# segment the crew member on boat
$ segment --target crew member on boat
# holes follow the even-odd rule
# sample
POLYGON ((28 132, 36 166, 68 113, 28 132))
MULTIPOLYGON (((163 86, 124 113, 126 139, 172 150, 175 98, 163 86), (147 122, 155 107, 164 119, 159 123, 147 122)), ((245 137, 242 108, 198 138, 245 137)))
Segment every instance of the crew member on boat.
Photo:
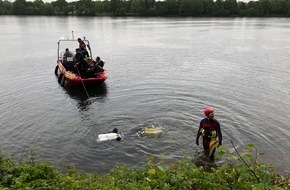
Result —
POLYGON ((96 77, 99 72, 103 72, 104 70, 103 68, 104 66, 105 61, 104 63, 103 59, 102 61, 98 55, 95 61, 91 60, 89 64, 89 68, 87 70, 87 75, 90 77, 96 77))
POLYGON ((89 57, 89 54, 86 48, 87 47, 90 49, 89 43, 87 46, 83 40, 80 39, 82 38, 78 38, 79 48, 80 48, 82 53, 84 57, 89 57))
POLYGON ((67 57, 73 57, 73 55, 70 51, 69 48, 66 48, 64 53, 63 56, 64 59, 67 59, 67 57))
POLYGON ((82 38, 78 38, 77 40, 79 44, 79 48, 86 48, 86 45, 84 41, 82 40, 80 39, 82 38))
POLYGON ((63 64, 66 69, 66 70, 71 71, 73 71, 74 65, 73 58, 73 54, 68 50, 70 49, 66 48, 64 53, 63 56, 63 64))
POLYGON ((103 60, 102 61, 98 55, 96 58, 95 64, 98 69, 98 71, 104 71, 103 67, 104 67, 105 62, 103 60))
POLYGON ((81 76, 81 78, 85 78, 86 76, 87 71, 88 67, 88 65, 86 61, 85 61, 82 53, 80 48, 78 48, 76 49, 75 62, 75 66, 74 64, 75 69, 75 73, 81 76))
POLYGON ((106 63, 102 60, 101 59, 99 56, 97 56, 95 61, 93 61, 93 65, 92 68, 95 73, 101 72, 104 71, 103 66, 104 68, 104 63, 106 63))

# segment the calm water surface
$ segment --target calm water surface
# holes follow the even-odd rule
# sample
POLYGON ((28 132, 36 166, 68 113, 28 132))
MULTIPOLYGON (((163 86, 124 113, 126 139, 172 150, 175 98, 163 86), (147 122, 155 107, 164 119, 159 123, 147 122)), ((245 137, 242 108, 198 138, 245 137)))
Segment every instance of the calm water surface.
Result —
POLYGON ((290 19, 280 18, 255 19, 233 18, 228 19, 208 18, 204 19, 122 18, 32 17, 11 17, 1 16, 0 21, 1 60, 0 81, 0 140, 0 147, 20 157, 32 147, 36 150, 38 159, 51 161, 56 164, 67 163, 75 165, 78 169, 89 171, 106 171, 118 163, 135 167, 143 165, 149 156, 154 155, 175 160, 189 155, 194 160, 202 153, 202 147, 194 144, 199 121, 203 118, 203 109, 208 106, 213 106, 216 111, 216 118, 220 121, 224 138, 223 143, 232 151, 231 140, 241 150, 247 143, 254 143, 260 152, 266 152, 261 158, 264 162, 276 164, 280 172, 289 173, 290 169, 290 50, 290 19), (89 100, 82 88, 60 87, 53 73, 56 63, 56 55, 57 41, 62 37, 70 37, 73 29, 75 37, 85 36, 90 40, 94 56, 100 55, 105 61, 109 77, 103 85, 89 91, 89 100), (164 128, 164 133, 160 138, 140 137, 135 133, 146 124, 155 124, 164 128), (122 141, 96 142, 98 134, 110 131, 116 127, 126 135, 122 141))

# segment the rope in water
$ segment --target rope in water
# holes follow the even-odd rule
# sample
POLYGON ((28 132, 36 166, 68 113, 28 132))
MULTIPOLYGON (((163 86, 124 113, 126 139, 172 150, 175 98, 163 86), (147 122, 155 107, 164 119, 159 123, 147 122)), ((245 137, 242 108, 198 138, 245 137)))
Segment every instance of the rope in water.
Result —
POLYGON ((78 67, 76 67, 79 75, 81 79, 81 81, 85 91, 88 98, 89 99, 90 98, 86 88, 84 84, 83 80, 80 74, 78 67))

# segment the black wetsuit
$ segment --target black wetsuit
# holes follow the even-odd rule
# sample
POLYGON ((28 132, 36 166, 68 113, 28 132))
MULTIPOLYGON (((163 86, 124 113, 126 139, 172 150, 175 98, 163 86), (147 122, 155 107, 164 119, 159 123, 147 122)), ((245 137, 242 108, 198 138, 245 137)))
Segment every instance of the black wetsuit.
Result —
POLYGON ((203 137, 203 146, 204 150, 209 151, 209 146, 212 136, 214 130, 216 133, 216 137, 218 137, 219 143, 219 145, 222 145, 222 135, 219 122, 215 119, 211 119, 205 118, 201 120, 199 128, 197 134, 196 140, 198 141, 201 134, 203 137), (204 130, 203 133, 202 135, 202 130, 204 130))
POLYGON ((78 63, 78 70, 77 72, 77 69, 75 73, 79 74, 78 72, 79 71, 82 78, 85 77, 87 66, 86 68, 87 63, 86 63, 82 54, 83 53, 78 52, 75 56, 75 63, 78 63))

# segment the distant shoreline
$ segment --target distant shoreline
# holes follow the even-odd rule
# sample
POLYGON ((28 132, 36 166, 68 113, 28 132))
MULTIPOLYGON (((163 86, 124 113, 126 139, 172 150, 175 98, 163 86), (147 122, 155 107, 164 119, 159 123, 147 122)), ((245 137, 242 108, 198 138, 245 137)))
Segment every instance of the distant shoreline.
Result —
POLYGON ((217 1, 209 0, 167 0, 163 1, 147 0, 139 0, 119 1, 115 0, 107 1, 80 1, 68 2, 64 0, 59 0, 48 3, 41 0, 34 1, 16 0, 14 2, 4 1, 0 1, 0 15, 6 15, 49 16, 97 16, 104 17, 102 16, 119 17, 290 17, 290 11, 287 0, 275 0, 271 1, 267 0, 261 1, 254 1, 244 2, 233 0, 215 0, 217 1))

